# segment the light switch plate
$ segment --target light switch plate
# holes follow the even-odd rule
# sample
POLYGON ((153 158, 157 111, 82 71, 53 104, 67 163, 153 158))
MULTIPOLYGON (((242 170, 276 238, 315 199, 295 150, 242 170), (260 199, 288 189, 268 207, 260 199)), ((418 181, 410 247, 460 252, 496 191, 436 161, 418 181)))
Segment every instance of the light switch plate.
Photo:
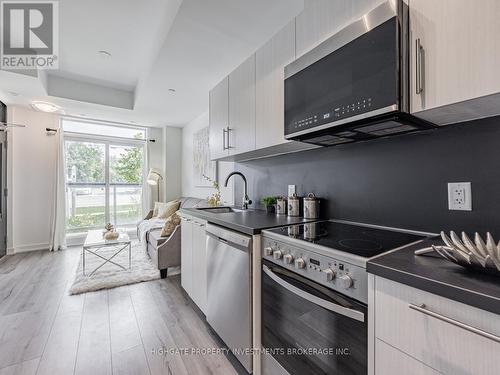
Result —
POLYGON ((296 194, 296 185, 288 185, 288 196, 290 197, 294 195, 292 194, 296 194))
POLYGON ((448 196, 449 210, 459 210, 472 211, 472 205, 471 182, 459 182, 457 183, 448 183, 448 196))

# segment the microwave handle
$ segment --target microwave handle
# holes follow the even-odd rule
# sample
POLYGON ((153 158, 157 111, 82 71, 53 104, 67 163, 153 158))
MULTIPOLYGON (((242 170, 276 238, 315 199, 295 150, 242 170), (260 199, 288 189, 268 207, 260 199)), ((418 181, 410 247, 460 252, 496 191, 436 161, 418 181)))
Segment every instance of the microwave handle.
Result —
POLYGON ((416 67, 416 82, 415 86, 417 95, 421 94, 423 91, 422 76, 423 70, 422 59, 423 47, 422 47, 420 38, 415 39, 415 45, 416 67))
POLYGON ((323 299, 311 294, 304 291, 298 288, 284 280, 274 273, 270 268, 263 264, 263 271, 274 281, 280 285, 287 290, 308 301, 324 308, 328 310, 358 321, 363 322, 365 321, 365 316, 362 312, 344 307, 339 305, 323 299))

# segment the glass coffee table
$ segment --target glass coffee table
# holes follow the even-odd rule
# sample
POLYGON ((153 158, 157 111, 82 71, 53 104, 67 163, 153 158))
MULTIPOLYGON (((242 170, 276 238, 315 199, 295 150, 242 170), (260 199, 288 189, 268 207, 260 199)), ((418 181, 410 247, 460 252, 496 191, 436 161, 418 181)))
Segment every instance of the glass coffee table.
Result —
POLYGON ((88 275, 90 277, 99 269, 108 263, 110 263, 126 271, 126 267, 112 260, 120 253, 128 249, 128 269, 131 269, 131 241, 128 235, 125 231, 119 231, 119 237, 115 240, 108 240, 104 239, 102 230, 90 230, 87 234, 83 247, 82 254, 82 271, 84 276, 87 276, 86 269, 86 252, 100 258, 104 261, 92 270, 88 275), (115 246, 116 250, 110 254, 104 254, 98 252, 101 250, 111 248, 115 246))

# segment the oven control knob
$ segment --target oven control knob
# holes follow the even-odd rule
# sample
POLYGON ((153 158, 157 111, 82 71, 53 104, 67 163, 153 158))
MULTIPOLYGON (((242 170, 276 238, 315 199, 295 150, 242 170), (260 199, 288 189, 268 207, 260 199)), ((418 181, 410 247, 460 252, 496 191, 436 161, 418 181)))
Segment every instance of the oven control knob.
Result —
POLYGON ((353 285, 353 281, 351 277, 350 276, 346 274, 346 275, 341 276, 339 279, 342 287, 346 289, 348 289, 353 285))
POLYGON ((284 260, 286 264, 291 264, 293 262, 294 258, 292 254, 285 254, 283 257, 284 260))
POLYGON ((272 247, 265 247, 264 250, 264 252, 266 256, 270 256, 273 255, 273 251, 272 247))
POLYGON ((323 270, 326 281, 332 281, 335 277, 336 276, 335 271, 329 268, 323 270))
POLYGON ((282 252, 279 250, 275 250, 273 253, 273 258, 276 260, 280 259, 282 256, 282 252))
POLYGON ((306 264, 304 259, 300 258, 299 258, 295 260, 295 268, 300 269, 306 268, 305 267, 306 264))

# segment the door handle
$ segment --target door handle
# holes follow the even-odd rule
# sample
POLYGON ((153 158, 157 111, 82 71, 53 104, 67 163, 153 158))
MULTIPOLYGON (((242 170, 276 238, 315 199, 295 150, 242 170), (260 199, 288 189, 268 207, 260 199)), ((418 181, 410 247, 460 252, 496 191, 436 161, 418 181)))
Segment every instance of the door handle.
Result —
POLYGON ((425 304, 416 305, 414 304, 409 304, 409 308, 442 321, 443 321, 476 334, 489 339, 498 343, 500 343, 500 337, 475 327, 466 324, 459 321, 433 311, 429 310, 425 304))
POLYGON ((416 94, 418 95, 422 93, 424 89, 423 87, 422 78, 422 54, 423 48, 421 44, 420 38, 415 39, 415 45, 416 67, 416 79, 415 84, 416 94))
POLYGON ((271 279, 284 288, 289 291, 295 294, 299 297, 324 308, 328 310, 361 322, 365 322, 365 316, 362 312, 344 307, 323 299, 304 291, 297 287, 289 283, 281 278, 273 272, 270 268, 263 264, 263 270, 271 279))
POLYGON ((223 135, 222 133, 223 139, 223 151, 226 150, 226 130, 225 128, 221 129, 223 130, 223 135))

